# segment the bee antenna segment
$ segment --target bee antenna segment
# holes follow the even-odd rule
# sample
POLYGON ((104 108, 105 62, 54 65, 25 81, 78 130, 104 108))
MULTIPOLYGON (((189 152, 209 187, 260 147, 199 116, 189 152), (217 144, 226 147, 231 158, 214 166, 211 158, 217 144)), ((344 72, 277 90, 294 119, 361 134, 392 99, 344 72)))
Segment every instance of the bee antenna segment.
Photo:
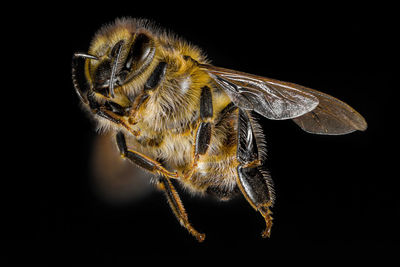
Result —
POLYGON ((121 42, 117 44, 118 46, 118 51, 114 59, 114 63, 112 67, 110 79, 109 92, 112 98, 114 98, 114 84, 115 76, 117 71, 117 67, 120 56, 122 50, 123 42, 121 42))
POLYGON ((82 91, 79 85, 77 77, 76 70, 78 63, 78 59, 81 58, 98 60, 98 57, 91 55, 83 53, 74 53, 72 61, 72 77, 73 85, 77 94, 82 102, 86 104, 88 104, 88 100, 87 99, 82 92, 82 91))

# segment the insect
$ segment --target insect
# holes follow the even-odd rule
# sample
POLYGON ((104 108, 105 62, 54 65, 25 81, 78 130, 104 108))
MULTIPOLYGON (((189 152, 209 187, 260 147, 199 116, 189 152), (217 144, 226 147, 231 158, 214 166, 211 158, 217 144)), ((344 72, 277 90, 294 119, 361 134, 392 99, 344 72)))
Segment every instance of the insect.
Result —
POLYGON ((331 96, 303 86, 219 67, 212 65, 200 49, 184 40, 154 26, 151 22, 141 19, 123 18, 101 28, 95 35, 87 53, 74 53, 72 63, 72 77, 74 88, 83 105, 96 120, 100 130, 111 132, 121 156, 153 174, 156 186, 164 192, 171 208, 180 223, 199 241, 205 240, 205 234, 198 232, 189 221, 188 216, 174 186, 174 180, 194 195, 212 195, 222 200, 228 200, 241 193, 251 206, 265 218, 266 227, 261 237, 270 237, 272 222, 271 209, 274 203, 273 183, 265 167, 265 142, 261 127, 254 117, 255 112, 271 120, 291 119, 305 131, 311 133, 337 135, 367 129, 367 124, 363 117, 347 104, 331 96), (85 87, 80 83, 78 67, 81 60, 84 62, 85 87))

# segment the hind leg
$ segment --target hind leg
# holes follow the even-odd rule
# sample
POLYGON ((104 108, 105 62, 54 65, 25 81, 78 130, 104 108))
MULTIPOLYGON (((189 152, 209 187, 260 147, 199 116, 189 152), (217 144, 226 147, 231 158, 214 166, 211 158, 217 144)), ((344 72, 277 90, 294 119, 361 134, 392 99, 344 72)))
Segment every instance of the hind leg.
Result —
POLYGON ((259 153, 254 132, 252 122, 249 115, 246 111, 239 109, 238 124, 238 137, 237 158, 239 165, 237 168, 237 183, 240 190, 252 207, 258 211, 264 217, 266 224, 266 229, 262 232, 262 237, 269 237, 270 235, 272 224, 272 218, 270 209, 273 205, 273 192, 272 183, 267 173, 261 169, 262 164, 259 158, 259 153))

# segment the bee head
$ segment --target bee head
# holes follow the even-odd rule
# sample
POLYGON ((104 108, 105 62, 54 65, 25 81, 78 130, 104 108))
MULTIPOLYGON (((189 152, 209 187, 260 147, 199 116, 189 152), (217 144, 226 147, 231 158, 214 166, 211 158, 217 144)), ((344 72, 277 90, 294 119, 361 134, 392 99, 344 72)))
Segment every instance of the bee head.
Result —
POLYGON ((86 58, 85 67, 85 76, 91 90, 102 95, 107 98, 114 98, 115 91, 127 84, 133 80, 146 70, 153 60, 155 53, 155 43, 152 37, 145 29, 138 26, 135 20, 129 19, 118 20, 113 24, 105 26, 97 33, 92 41, 88 54, 78 53, 74 55, 72 72, 74 85, 77 92, 81 99, 84 98, 78 84, 75 71, 78 57, 86 58))

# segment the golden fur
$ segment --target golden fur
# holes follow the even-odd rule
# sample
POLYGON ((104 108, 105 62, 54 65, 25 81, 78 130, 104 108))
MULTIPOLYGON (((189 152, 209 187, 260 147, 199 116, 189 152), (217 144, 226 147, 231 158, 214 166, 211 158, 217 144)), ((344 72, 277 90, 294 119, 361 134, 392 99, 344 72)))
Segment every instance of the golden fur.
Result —
MULTIPOLYGON (((146 20, 118 19, 115 23, 104 27, 96 34, 90 46, 89 53, 100 58, 105 57, 111 48, 120 40, 125 40, 129 42, 136 33, 147 33, 153 38, 156 48, 154 59, 146 70, 128 83, 116 89, 116 97, 112 100, 122 106, 128 106, 130 103, 129 99, 133 99, 139 94, 148 78, 159 62, 163 61, 167 63, 167 68, 165 78, 160 86, 155 90, 150 92, 150 96, 145 105, 141 106, 135 118, 135 125, 131 125, 132 129, 140 131, 140 136, 136 137, 132 135, 122 127, 100 118, 98 129, 102 131, 115 130, 122 130, 126 132, 128 147, 153 159, 162 159, 167 168, 178 172, 181 184, 192 193, 204 193, 209 186, 215 186, 228 191, 233 190, 236 185, 236 168, 238 164, 236 160, 236 129, 237 112, 233 112, 228 119, 215 128, 215 122, 221 112, 231 101, 227 95, 213 83, 209 75, 199 68, 193 61, 184 58, 188 56, 200 63, 208 63, 204 53, 197 47, 173 35, 160 30, 146 20), (183 179, 185 173, 190 170, 192 160, 194 136, 199 118, 199 109, 201 88, 206 85, 212 88, 213 100, 213 117, 210 121, 214 124, 209 149, 205 155, 200 156, 195 172, 190 179, 183 179)), ((97 67, 98 61, 86 61, 86 76, 90 84, 93 70, 97 67)), ((99 101, 104 101, 102 96, 98 94, 99 101)))

